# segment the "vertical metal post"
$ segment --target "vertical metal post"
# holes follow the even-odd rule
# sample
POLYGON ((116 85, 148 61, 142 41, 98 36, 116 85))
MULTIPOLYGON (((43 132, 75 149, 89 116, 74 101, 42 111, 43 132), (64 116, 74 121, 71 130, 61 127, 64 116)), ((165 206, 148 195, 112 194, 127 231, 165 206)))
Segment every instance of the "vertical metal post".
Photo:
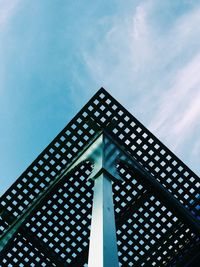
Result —
POLYGON ((91 229, 89 251, 89 256, 88 267, 119 267, 118 259, 118 255, 116 233, 115 220, 113 203, 112 188, 112 182, 106 174, 103 171, 95 181, 94 190, 92 217, 91 229))

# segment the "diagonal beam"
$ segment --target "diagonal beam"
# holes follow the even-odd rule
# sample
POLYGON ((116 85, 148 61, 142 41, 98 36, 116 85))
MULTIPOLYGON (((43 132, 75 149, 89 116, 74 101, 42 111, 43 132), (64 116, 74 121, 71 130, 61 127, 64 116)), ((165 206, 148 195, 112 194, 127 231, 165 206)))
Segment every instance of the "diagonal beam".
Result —
MULTIPOLYGON (((9 226, 2 234, 0 237, 0 253, 12 237, 18 230, 23 223, 27 220, 30 215, 43 201, 46 197, 56 186, 66 175, 70 175, 70 173, 73 173, 76 168, 86 157, 86 156, 90 155, 90 147, 100 135, 100 134, 99 130, 91 142, 92 142, 92 144, 90 143, 80 152, 76 158, 72 160, 71 164, 70 164, 62 171, 60 175, 57 176, 55 180, 50 183, 41 194, 39 194, 37 198, 33 200, 33 201, 22 213, 19 217, 15 218, 9 226)), ((4 208, 1 212, 0 216, 4 216, 4 214, 6 211, 4 208)))
MULTIPOLYGON (((22 234, 30 243, 34 245, 35 249, 36 248, 53 262, 51 263, 56 265, 54 266, 61 266, 66 267, 69 265, 65 262, 64 262, 62 258, 61 259, 57 253, 56 253, 40 239, 31 231, 30 230, 26 225, 22 224, 19 229, 18 233, 22 234)), ((12 244, 13 238, 11 238, 10 241, 9 241, 1 252, 1 255, 5 255, 3 254, 7 251, 9 251, 9 249, 12 244)), ((12 221, 16 218, 13 215, 7 212, 8 213, 4 213, 4 217, 6 221, 12 221)))
MULTIPOLYGON (((115 176, 113 166, 116 170, 116 159, 118 159, 118 164, 119 164, 129 171, 132 176, 142 181, 143 184, 147 186, 147 188, 165 204, 170 210, 174 211, 177 216, 192 229, 199 234, 200 232, 200 227, 199 223, 196 219, 181 203, 162 186, 155 178, 138 163, 125 151, 124 151, 123 147, 116 143, 109 135, 105 129, 104 134, 107 140, 107 145, 112 144, 113 149, 111 149, 112 153, 107 153, 107 160, 103 166, 103 170, 109 173, 112 172, 110 177, 115 176)), ((128 211, 130 211, 130 208, 127 208, 127 210, 121 217, 122 223, 125 214, 128 216, 128 211)), ((85 261, 87 257, 87 251, 83 251, 82 257, 85 261)), ((74 263, 70 266, 78 266, 80 263, 80 259, 78 262, 74 263)), ((117 216, 117 220, 116 222, 119 226, 120 222, 119 216, 117 216)), ((96 174, 94 178, 98 177, 98 172, 96 169, 96 174)), ((134 209, 135 202, 132 206, 133 210, 134 209)), ((105 145, 105 149, 104 154, 107 150, 105 145)), ((120 174, 118 172, 118 177, 120 174)))
MULTIPOLYGON (((112 142, 118 150, 117 162, 122 165, 125 169, 127 169, 132 176, 136 178, 137 178, 139 182, 141 180, 146 187, 154 194, 163 201, 163 203, 178 215, 181 220, 185 223, 199 235, 200 235, 200 223, 198 219, 177 199, 162 185, 157 181, 156 177, 155 177, 142 166, 128 153, 126 151, 122 145, 117 143, 110 133, 105 130, 106 137, 110 140, 112 140, 112 142)), ((119 174, 123 178, 119 171, 118 175, 119 174)))
POLYGON ((200 224, 199 222, 189 210, 184 206, 157 181, 154 176, 153 176, 139 165, 135 160, 128 157, 126 161, 124 160, 120 160, 119 158, 119 164, 120 164, 129 171, 129 173, 138 179, 140 179, 147 187, 156 196, 163 201, 163 203, 173 211, 174 211, 177 216, 196 233, 200 236, 200 224))

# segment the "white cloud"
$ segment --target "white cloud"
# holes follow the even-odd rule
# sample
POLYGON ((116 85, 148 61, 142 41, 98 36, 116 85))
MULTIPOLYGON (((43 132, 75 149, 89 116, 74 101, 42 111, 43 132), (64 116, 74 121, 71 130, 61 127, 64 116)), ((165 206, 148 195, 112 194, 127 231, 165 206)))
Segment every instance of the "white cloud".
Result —
POLYGON ((7 49, 7 44, 5 44, 5 42, 6 38, 5 38, 4 34, 9 27, 12 27, 11 19, 12 19, 14 15, 18 10, 19 9, 21 0, 10 0, 8 1, 4 0, 0 0, 0 94, 1 92, 1 95, 4 90, 5 86, 4 81, 5 83, 5 77, 6 75, 5 64, 8 50, 4 48, 6 47, 7 49))
POLYGON ((7 1, 3 0, 0 0, 0 30, 4 29, 4 28, 7 24, 12 16, 15 12, 17 7, 21 0, 11 0, 7 1))
POLYGON ((191 151, 191 157, 194 159, 198 159, 199 158, 200 148, 200 140, 199 140, 195 143, 195 147, 194 145, 191 151))
MULTIPOLYGON (((150 1, 140 4, 123 17, 110 18, 112 26, 101 41, 94 47, 92 51, 84 47, 83 55, 90 74, 97 83, 101 82, 107 88, 126 106, 140 119, 145 122, 152 131, 176 152, 182 150, 186 139, 190 139, 191 149, 197 143, 200 137, 196 135, 194 139, 193 131, 200 130, 199 122, 200 118, 200 77, 199 73, 200 67, 200 28, 196 25, 200 25, 200 5, 176 17, 170 23, 170 27, 166 31, 163 27, 163 32, 157 32, 155 22, 153 24, 151 18, 151 12, 159 2, 150 1)), ((184 151, 185 158, 189 157, 189 151, 184 151)))
POLYGON ((133 36, 135 40, 139 40, 143 38, 144 36, 148 35, 148 28, 146 22, 146 14, 145 10, 142 6, 138 6, 136 9, 136 12, 134 17, 133 18, 133 36))
POLYGON ((176 146, 180 145, 191 131, 193 131, 199 122, 197 117, 200 117, 200 77, 199 73, 200 67, 200 52, 188 64, 178 71, 173 83, 172 87, 163 94, 159 101, 159 107, 155 116, 150 125, 150 128, 159 133, 171 141, 176 140, 176 146))

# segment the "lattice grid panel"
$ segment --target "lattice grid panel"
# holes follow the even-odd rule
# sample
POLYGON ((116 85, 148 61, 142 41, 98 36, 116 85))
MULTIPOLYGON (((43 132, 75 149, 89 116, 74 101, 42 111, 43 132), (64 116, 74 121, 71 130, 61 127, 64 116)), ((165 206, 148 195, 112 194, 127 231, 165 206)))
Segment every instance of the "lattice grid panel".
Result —
MULTIPOLYGON (((94 137, 99 127, 104 127, 114 118, 119 122, 111 128, 110 133, 120 145, 124 146, 126 150, 133 157, 147 170, 172 194, 200 220, 199 203, 199 189, 200 185, 199 178, 186 166, 140 123, 102 88, 97 93, 79 113, 39 156, 5 194, 1 197, 1 209, 3 210, 0 231, 4 233, 11 223, 17 218, 39 197, 53 184, 65 168, 78 156, 80 152, 94 137), (90 123, 92 118, 96 123, 90 123)), ((156 256, 152 252, 166 233, 161 232, 165 229, 168 233, 178 225, 185 233, 183 237, 177 233, 178 243, 183 244, 177 251, 189 244, 193 245, 200 242, 193 232, 176 218, 174 214, 168 216, 169 210, 152 195, 148 195, 147 191, 141 183, 126 173, 124 174, 125 180, 124 184, 117 183, 113 185, 115 204, 120 263, 124 266, 132 266, 133 262, 139 262, 141 266, 155 262, 158 267, 161 261, 163 265, 170 260, 168 256, 160 256, 163 252, 168 255, 170 251, 160 249, 156 250, 156 256), (135 230, 134 226, 142 231, 156 229, 159 238, 153 237, 151 232, 149 233, 150 239, 145 238, 141 233, 135 240, 132 234, 135 230), (149 214, 146 218, 154 220, 148 228, 144 226, 142 220, 145 222, 145 214, 149 214), (148 263, 141 260, 142 256, 138 251, 148 254, 150 258, 148 263), (121 219, 128 211, 127 221, 121 224, 121 219), (142 213, 133 213, 134 205, 140 209, 142 213), (134 216, 140 219, 138 227, 134 222, 134 216), (142 205, 137 204, 137 200, 143 201, 142 205), (137 243, 143 239, 144 244, 137 243), (144 202, 147 196, 148 201, 144 202), (153 239, 156 245, 152 244, 153 239), (162 214, 157 217, 157 213, 162 214), (155 261, 156 257, 160 260, 155 261)), ((36 210, 30 215, 28 220, 23 225, 23 229, 27 229, 40 240, 42 244, 47 244, 49 251, 53 251, 60 261, 72 266, 78 258, 83 257, 82 265, 76 266, 83 266, 87 260, 90 221, 91 217, 92 184, 86 181, 87 174, 83 171, 72 177, 67 177, 54 187, 36 210), (58 233, 57 228, 61 229, 62 237, 58 233)), ((173 241, 176 235, 168 240, 166 245, 173 241)))
POLYGON ((87 247, 88 250, 89 241, 88 237, 89 237, 91 217, 92 199, 93 192, 92 191, 93 184, 89 181, 87 181, 86 168, 82 169, 77 169, 73 177, 64 180, 54 192, 51 192, 51 197, 47 199, 39 209, 34 212, 34 214, 26 224, 27 230, 30 231, 40 239, 61 258, 63 262, 70 263, 87 247))
POLYGON ((124 224, 117 230, 119 251, 119 257, 121 266, 167 266, 177 254, 181 254, 188 243, 193 244, 199 244, 199 238, 188 228, 182 223, 178 219, 169 209, 153 196, 147 198, 146 194, 144 202, 137 211, 133 212, 124 224))
POLYGON ((48 259, 47 255, 42 254, 38 249, 33 246, 33 244, 20 234, 17 234, 12 244, 12 248, 4 254, 4 256, 1 260, 1 264, 0 266, 5 267, 15 267, 13 266, 25 267, 29 266, 33 267, 37 266, 46 267, 53 267, 57 265, 51 263, 50 259, 48 259))
POLYGON ((121 215, 116 217, 117 227, 118 249, 119 252, 120 266, 171 266, 171 262, 177 257, 181 263, 187 250, 196 247, 200 247, 200 237, 197 235, 177 217, 171 209, 162 203, 162 200, 155 196, 146 186, 130 175, 128 170, 119 166, 119 170, 125 182, 121 185, 120 196, 122 192, 123 197, 121 201, 119 201, 118 196, 119 193, 114 186, 114 195, 115 211, 119 210, 117 206, 124 202, 124 199, 129 199, 129 205, 124 204, 121 210, 121 214, 116 212, 116 215, 121 215), (137 193, 133 193, 130 189, 135 188, 137 193))

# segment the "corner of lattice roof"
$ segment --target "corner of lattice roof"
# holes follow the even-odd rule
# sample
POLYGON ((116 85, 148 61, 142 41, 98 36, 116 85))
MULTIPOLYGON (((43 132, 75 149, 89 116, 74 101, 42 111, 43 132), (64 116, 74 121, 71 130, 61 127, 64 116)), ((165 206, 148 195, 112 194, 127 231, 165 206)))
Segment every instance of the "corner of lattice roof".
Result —
POLYGON ((87 266, 93 191, 93 182, 87 180, 91 168, 91 164, 85 164, 66 174, 68 169, 78 158, 82 152, 96 137, 97 129, 106 127, 110 124, 109 134, 145 172, 168 194, 183 207, 183 213, 178 213, 161 197, 126 166, 119 166, 119 171, 124 180, 123 185, 113 181, 113 188, 119 258, 120 266, 178 266, 182 266, 194 257, 198 257, 200 242, 199 234, 200 206, 199 198, 200 194, 200 181, 198 176, 191 170, 102 87, 96 93, 67 125, 44 150, 5 193, 1 198, 0 235, 1 258, 0 265, 5 266, 28 266, 87 266), (191 214, 192 222, 187 217, 188 213, 191 214), (118 122, 112 124, 113 118, 118 122))

